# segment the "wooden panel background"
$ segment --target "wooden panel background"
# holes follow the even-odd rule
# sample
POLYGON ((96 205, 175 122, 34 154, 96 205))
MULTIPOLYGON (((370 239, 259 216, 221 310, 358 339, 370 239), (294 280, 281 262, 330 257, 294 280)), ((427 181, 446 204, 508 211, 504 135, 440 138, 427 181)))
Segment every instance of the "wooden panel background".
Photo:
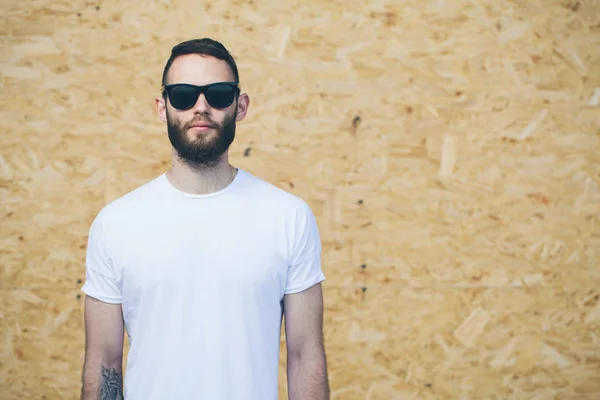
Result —
MULTIPOLYGON (((102 206, 165 171, 171 152, 165 129, 152 109, 170 47, 185 39, 207 36, 221 40, 238 59, 243 89, 252 97, 248 118, 240 124, 231 153, 232 163, 308 200, 318 219, 324 246, 326 332, 332 399, 600 399, 600 106, 600 1, 537 0, 277 1, 126 1, 4 0, 1 7, 0 235, 0 399, 76 399, 79 393, 84 340, 81 288, 89 223, 102 206)), ((280 395, 285 398, 285 352, 281 358, 280 395)))

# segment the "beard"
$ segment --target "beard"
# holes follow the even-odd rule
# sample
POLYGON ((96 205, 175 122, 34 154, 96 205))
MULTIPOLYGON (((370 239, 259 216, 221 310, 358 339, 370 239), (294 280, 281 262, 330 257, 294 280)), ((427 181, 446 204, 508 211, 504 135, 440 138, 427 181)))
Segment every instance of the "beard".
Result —
POLYGON ((169 139, 182 162, 186 163, 190 167, 197 170, 204 170, 216 167, 218 165, 222 155, 228 150, 235 137, 237 109, 234 114, 226 116, 220 124, 205 118, 203 119, 195 118, 187 123, 183 123, 175 117, 170 116, 167 110, 167 126, 169 139), (215 136, 207 138, 200 134, 192 140, 188 136, 187 131, 191 128, 194 123, 200 121, 210 123, 216 132, 215 136))

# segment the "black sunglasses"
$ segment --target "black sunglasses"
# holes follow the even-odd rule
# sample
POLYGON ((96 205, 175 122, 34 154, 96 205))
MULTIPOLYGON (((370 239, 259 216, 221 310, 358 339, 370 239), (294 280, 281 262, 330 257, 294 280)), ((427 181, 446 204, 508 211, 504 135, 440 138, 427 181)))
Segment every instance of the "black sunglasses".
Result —
POLYGON ((208 85, 198 86, 190 84, 180 83, 167 85, 163 87, 163 95, 167 92, 170 103, 173 107, 180 110, 187 110, 193 107, 196 103, 201 93, 204 93, 206 100, 211 107, 219 109, 225 108, 231 105, 239 91, 238 82, 217 82, 208 85))

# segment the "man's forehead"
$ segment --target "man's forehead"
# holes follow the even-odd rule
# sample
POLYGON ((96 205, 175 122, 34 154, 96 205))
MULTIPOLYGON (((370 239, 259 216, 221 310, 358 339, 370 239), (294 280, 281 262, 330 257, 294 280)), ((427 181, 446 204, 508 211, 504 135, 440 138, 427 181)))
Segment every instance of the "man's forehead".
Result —
POLYGON ((174 60, 168 74, 168 83, 182 82, 191 83, 200 85, 220 81, 233 81, 234 78, 227 63, 223 60, 218 59, 214 57, 202 55, 192 54, 178 57, 174 60))

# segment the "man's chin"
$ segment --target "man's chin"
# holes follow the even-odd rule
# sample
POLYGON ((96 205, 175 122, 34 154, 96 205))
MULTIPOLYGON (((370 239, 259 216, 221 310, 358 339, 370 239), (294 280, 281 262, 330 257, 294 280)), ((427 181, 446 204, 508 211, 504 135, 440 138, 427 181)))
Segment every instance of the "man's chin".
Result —
POLYGON ((203 131, 198 131, 192 128, 193 129, 188 130, 187 135, 186 133, 187 139, 188 144, 196 144, 201 143, 206 146, 214 145, 218 139, 216 133, 217 132, 213 130, 203 131))
POLYGON ((215 128, 209 128, 201 127, 203 128, 197 127, 192 127, 187 130, 187 133, 193 136, 211 133, 217 132, 215 128))

